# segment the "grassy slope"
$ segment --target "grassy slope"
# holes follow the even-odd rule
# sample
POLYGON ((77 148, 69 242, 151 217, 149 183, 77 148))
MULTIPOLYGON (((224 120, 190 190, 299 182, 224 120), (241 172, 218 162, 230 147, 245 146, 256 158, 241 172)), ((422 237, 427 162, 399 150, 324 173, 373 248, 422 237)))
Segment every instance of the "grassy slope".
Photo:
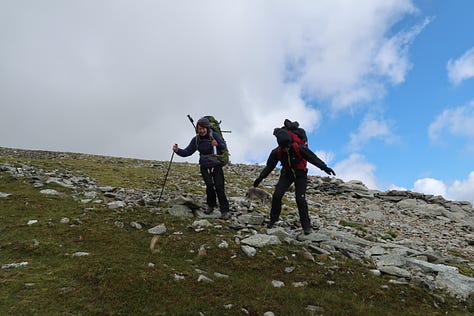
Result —
MULTIPOLYGON (((368 273, 368 267, 345 259, 308 261, 303 258, 301 248, 289 245, 260 249, 254 258, 246 257, 234 240, 237 233, 218 220, 213 223, 223 225, 197 232, 188 227, 194 219, 182 219, 140 208, 124 211, 110 210, 101 205, 83 205, 73 199, 68 189, 53 187, 67 194, 63 197, 43 195, 28 182, 11 178, 5 173, 0 173, 0 192, 7 192, 13 195, 0 200, 0 264, 27 261, 26 267, 0 270, 0 315, 198 315, 199 311, 207 315, 243 315, 242 308, 257 316, 271 310, 277 315, 306 315, 306 305, 321 306, 324 315, 465 315, 469 307, 447 298, 444 303, 422 290, 410 286, 389 284, 387 277, 375 277, 368 273), (149 247, 151 236, 146 229, 161 223, 166 225, 167 233, 159 238, 159 251, 151 254, 149 247), (196 282, 199 275, 196 269, 204 270, 214 283, 196 282), (271 280, 281 280, 287 285, 283 288, 273 288, 271 280), (145 229, 137 230, 127 225, 132 221, 142 223, 145 229), (205 243, 208 256, 198 257, 198 249, 205 243), (306 287, 292 287, 292 282, 308 281, 306 287), (73 257, 72 254, 79 251, 91 253, 85 257, 73 257), (217 245, 224 240, 228 242, 229 248, 221 249, 217 245), (68 225, 59 223, 64 216, 72 219, 68 225), (215 272, 229 275, 227 279, 214 277, 215 272), (125 223, 124 229, 114 226, 115 220, 125 223), (290 266, 297 267, 292 273, 285 273, 284 269, 290 266), (175 281, 175 274, 184 276, 183 280, 175 281), (27 225, 30 219, 38 220, 37 224, 27 225), (231 308, 225 309, 225 304, 232 304, 231 308), (388 289, 380 288, 388 284, 388 289)), ((130 188, 159 188, 166 170, 166 163, 153 167, 151 163, 122 159, 97 157, 93 159, 29 160, 31 164, 48 170, 63 169, 94 178, 101 184, 130 188)), ((174 164, 168 190, 179 183, 181 177, 198 177, 197 166, 190 164, 174 164)), ((0 157, 0 162, 20 160, 0 157)), ((251 178, 239 182, 250 183, 251 178)))

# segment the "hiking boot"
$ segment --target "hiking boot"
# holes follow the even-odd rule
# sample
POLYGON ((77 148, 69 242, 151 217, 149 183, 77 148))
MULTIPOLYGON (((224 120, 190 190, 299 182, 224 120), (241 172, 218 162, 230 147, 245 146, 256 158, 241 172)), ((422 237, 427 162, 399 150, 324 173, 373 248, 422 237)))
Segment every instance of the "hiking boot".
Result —
POLYGON ((269 223, 268 221, 267 228, 269 229, 273 228, 273 227, 275 223, 274 221, 270 221, 269 223))
POLYGON ((221 212, 221 217, 219 218, 226 220, 230 218, 229 212, 221 212))
POLYGON ((313 232, 312 228, 307 228, 303 230, 304 234, 304 235, 308 235, 312 233, 313 232))
POLYGON ((210 207, 210 206, 203 212, 208 215, 212 213, 213 213, 214 207, 210 207))

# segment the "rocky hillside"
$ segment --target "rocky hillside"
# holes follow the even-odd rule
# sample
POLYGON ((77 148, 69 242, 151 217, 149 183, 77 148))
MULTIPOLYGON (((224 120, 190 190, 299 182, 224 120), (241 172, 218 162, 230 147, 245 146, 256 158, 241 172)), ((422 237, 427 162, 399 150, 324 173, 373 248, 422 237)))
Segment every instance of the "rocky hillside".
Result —
MULTIPOLYGON (((285 197, 281 221, 272 229, 265 228, 270 206, 268 201, 250 201, 244 196, 262 167, 253 165, 233 164, 225 167, 227 192, 231 209, 231 217, 224 224, 235 230, 250 230, 254 233, 249 237, 239 240, 245 253, 250 257, 260 248, 272 243, 285 243, 302 247, 312 254, 330 257, 336 253, 371 264, 366 268, 376 275, 387 274, 394 276, 393 283, 412 284, 431 290, 443 289, 460 299, 467 299, 474 291, 474 210, 469 202, 448 201, 441 197, 406 191, 391 191, 383 192, 370 190, 360 181, 343 182, 335 177, 309 177, 307 196, 314 233, 307 235, 301 234, 293 192, 288 192, 285 197)), ((132 160, 137 168, 152 168, 158 170, 162 176, 157 179, 148 179, 149 183, 143 188, 119 187, 106 183, 101 183, 89 176, 59 168, 54 171, 43 171, 28 160, 51 158, 99 159, 99 156, 81 154, 23 150, 0 148, 0 158, 10 158, 8 162, 0 162, 0 175, 4 173, 31 181, 32 185, 39 188, 47 182, 74 189, 77 199, 84 203, 102 203, 111 208, 131 208, 138 206, 168 212, 177 216, 196 217, 195 226, 205 225, 208 219, 219 217, 218 211, 208 216, 203 213, 204 189, 197 165, 188 163, 151 161, 141 160, 132 160), (168 179, 160 201, 162 185, 169 167, 168 179), (11 158, 19 160, 13 164, 11 158)), ((270 193, 278 178, 277 169, 259 186, 270 193)), ((112 163, 121 163, 110 157, 100 157, 112 163)), ((8 196, 9 192, 0 192, 0 200, 8 196)), ((160 234, 160 227, 156 227, 149 232, 160 234)), ((57 194, 52 189, 44 194, 57 194)))

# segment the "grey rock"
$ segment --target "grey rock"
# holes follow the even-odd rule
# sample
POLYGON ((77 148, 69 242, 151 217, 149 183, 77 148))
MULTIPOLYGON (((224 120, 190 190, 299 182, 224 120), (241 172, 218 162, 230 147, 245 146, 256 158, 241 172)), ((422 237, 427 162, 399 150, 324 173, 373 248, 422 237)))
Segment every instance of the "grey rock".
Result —
POLYGON ((122 208, 126 206, 126 203, 122 201, 112 201, 114 202, 109 202, 107 205, 107 206, 109 209, 113 209, 122 208))
POLYGON ((102 187, 98 187, 98 191, 99 190, 104 193, 107 192, 111 192, 115 190, 115 188, 111 186, 100 186, 102 187))
POLYGON ((142 225, 139 223, 132 221, 131 223, 130 221, 130 226, 133 228, 140 230, 142 229, 142 225))
POLYGON ((261 214, 252 213, 250 214, 244 214, 238 217, 238 219, 241 223, 251 225, 262 225, 265 219, 265 217, 261 214))
POLYGON ((457 272, 459 268, 442 264, 435 264, 428 262, 427 262, 413 258, 405 258, 406 262, 410 265, 414 266, 421 269, 423 271, 428 273, 432 273, 437 272, 435 273, 450 272, 457 272))
POLYGON ((165 225, 164 224, 160 224, 160 225, 155 226, 149 229, 148 228, 148 233, 155 235, 163 235, 167 230, 165 225))
POLYGON ((188 206, 184 205, 176 204, 178 205, 173 205, 172 207, 168 209, 168 213, 171 215, 179 217, 193 217, 192 208, 191 210, 188 206))
POLYGON ((45 189, 40 191, 41 194, 52 195, 59 195, 59 192, 53 189, 45 189))
POLYGON ((410 278, 411 277, 411 273, 407 270, 396 266, 381 266, 377 268, 381 271, 381 272, 392 275, 406 278, 410 278))
POLYGON ((207 220, 197 220, 192 223, 192 227, 197 228, 205 228, 210 227, 213 225, 207 220))
POLYGON ((273 287, 278 288, 285 287, 285 283, 282 281, 276 280, 272 280, 272 282, 271 282, 273 287))
POLYGON ((211 279, 210 278, 203 275, 199 275, 197 282, 198 280, 198 282, 211 283, 215 281, 211 279))
POLYGON ((435 283, 438 288, 446 289, 450 293, 464 300, 474 293, 474 278, 465 276, 454 271, 442 271, 437 275, 435 283))
POLYGON ((241 248, 244 253, 248 256, 250 257, 254 257, 256 255, 257 251, 255 248, 247 245, 241 245, 241 248))
POLYGON ((242 240, 241 239, 241 243, 258 248, 273 245, 277 245, 281 244, 281 242, 277 236, 262 234, 257 234, 242 240))
POLYGON ((193 199, 184 197, 183 196, 179 196, 179 197, 171 201, 170 200, 170 204, 184 205, 188 207, 189 209, 194 210, 201 208, 202 206, 201 204, 194 201, 193 199))

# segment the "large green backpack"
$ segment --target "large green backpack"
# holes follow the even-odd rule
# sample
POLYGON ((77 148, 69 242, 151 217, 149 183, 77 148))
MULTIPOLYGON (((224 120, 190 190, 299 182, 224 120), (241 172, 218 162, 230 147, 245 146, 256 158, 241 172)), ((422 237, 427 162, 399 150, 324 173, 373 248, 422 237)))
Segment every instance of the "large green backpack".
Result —
MULTIPOLYGON (((213 116, 209 115, 203 117, 207 118, 210 122, 210 126, 211 130, 210 135, 212 139, 212 133, 218 133, 221 138, 225 143, 225 140, 223 136, 223 133, 220 127, 220 125, 221 121, 217 121, 213 116)), ((223 166, 229 163, 230 159, 229 160, 230 154, 226 143, 226 149, 224 150, 219 150, 217 154, 218 155, 213 155, 223 166)))

